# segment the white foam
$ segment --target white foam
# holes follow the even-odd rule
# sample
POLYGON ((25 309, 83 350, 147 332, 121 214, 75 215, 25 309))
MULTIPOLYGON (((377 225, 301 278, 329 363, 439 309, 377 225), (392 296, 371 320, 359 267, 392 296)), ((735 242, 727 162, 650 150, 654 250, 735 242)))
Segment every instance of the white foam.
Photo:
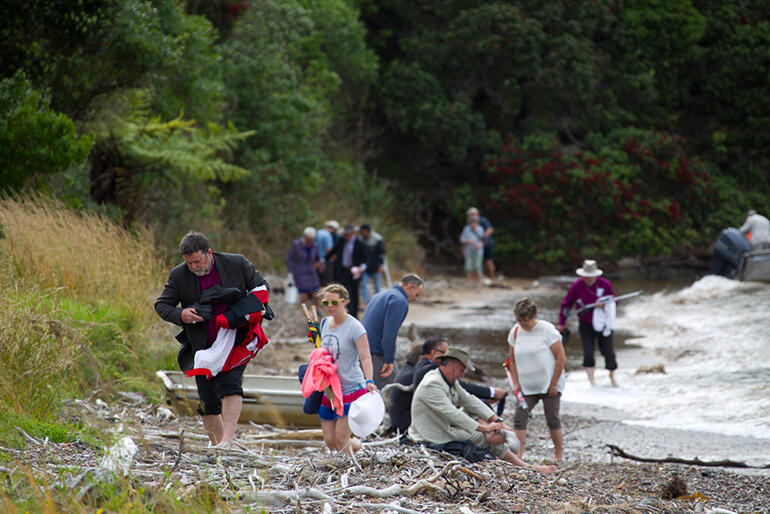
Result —
MULTIPOLYGON (((770 310, 765 307, 770 301, 770 286, 754 283, 740 283, 720 277, 709 276, 680 291, 657 293, 627 304, 618 316, 617 327, 635 335, 630 342, 641 347, 661 361, 668 373, 634 375, 632 370, 624 370, 621 355, 617 377, 622 387, 613 390, 602 387, 590 387, 584 373, 570 373, 564 395, 565 400, 611 407, 622 411, 627 422, 648 426, 701 430, 726 434, 770 438, 770 397, 767 384, 770 380, 770 310)), ((597 367, 596 374, 599 384, 606 372, 597 367)))

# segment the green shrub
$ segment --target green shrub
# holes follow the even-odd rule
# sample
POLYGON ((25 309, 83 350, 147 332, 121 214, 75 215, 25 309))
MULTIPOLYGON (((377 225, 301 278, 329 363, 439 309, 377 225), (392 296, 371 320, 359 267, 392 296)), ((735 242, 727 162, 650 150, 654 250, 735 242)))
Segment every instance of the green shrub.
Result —
POLYGON ((88 154, 92 144, 90 136, 79 138, 73 121, 65 115, 53 111, 49 106, 49 102, 34 88, 23 72, 19 71, 12 77, 0 81, 0 190, 16 190, 22 188, 33 177, 51 174, 83 162, 88 154))

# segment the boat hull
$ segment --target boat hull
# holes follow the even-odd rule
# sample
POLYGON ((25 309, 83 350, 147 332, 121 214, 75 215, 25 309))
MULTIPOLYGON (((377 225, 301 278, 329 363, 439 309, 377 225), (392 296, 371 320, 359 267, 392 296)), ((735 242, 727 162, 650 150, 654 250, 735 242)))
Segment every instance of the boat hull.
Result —
MULTIPOLYGON (((302 409, 304 400, 300 388, 300 384, 297 377, 258 375, 243 375, 243 405, 239 423, 253 422, 260 424, 267 424, 280 427, 320 427, 319 416, 305 414, 302 409)), ((180 414, 196 416, 199 400, 194 378, 185 376, 182 372, 161 370, 156 373, 164 384, 167 404, 180 414)))
POLYGON ((759 250, 755 250, 744 253, 741 258, 736 276, 737 279, 743 281, 757 281, 770 282, 770 249, 763 249, 759 250))

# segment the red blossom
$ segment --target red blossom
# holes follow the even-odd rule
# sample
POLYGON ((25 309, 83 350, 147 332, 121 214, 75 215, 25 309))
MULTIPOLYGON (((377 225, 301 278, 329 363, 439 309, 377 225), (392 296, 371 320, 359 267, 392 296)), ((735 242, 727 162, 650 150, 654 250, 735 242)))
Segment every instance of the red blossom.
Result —
POLYGON ((668 209, 669 211, 670 216, 675 220, 677 220, 681 218, 681 208, 679 203, 675 200, 673 200, 669 205, 668 209))

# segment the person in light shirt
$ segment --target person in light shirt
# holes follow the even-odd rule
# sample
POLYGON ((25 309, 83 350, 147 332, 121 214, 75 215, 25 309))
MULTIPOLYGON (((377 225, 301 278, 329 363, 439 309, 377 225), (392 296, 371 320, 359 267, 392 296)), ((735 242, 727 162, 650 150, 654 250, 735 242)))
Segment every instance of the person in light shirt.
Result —
MULTIPOLYGON (((552 323, 537 319, 537 304, 527 297, 515 301, 514 312, 517 322, 508 335, 510 371, 512 376, 514 390, 521 389, 530 412, 539 401, 543 402, 546 420, 554 446, 555 460, 559 462, 563 459, 563 433, 559 416, 560 398, 564 388, 564 369, 566 358, 561 335, 552 323)), ((520 442, 518 457, 522 455, 527 432, 528 412, 521 406, 517 406, 514 416, 514 431, 520 442)))
POLYGON ((328 448, 351 455, 361 448, 360 440, 353 438, 348 421, 350 407, 354 401, 368 392, 378 390, 372 378, 373 370, 366 330, 360 322, 348 312, 346 307, 349 301, 349 291, 340 284, 329 284, 318 293, 322 303, 328 314, 320 323, 321 348, 326 350, 337 367, 337 374, 342 392, 343 412, 335 411, 328 396, 324 395, 318 412, 324 440, 328 448))
POLYGON ((749 241, 751 245, 752 249, 762 249, 770 247, 770 221, 764 216, 759 214, 754 210, 749 210, 745 221, 739 230, 745 235, 750 235, 749 241))
MULTIPOLYGON (((511 450, 506 434, 510 429, 488 405, 469 393, 456 382, 465 375, 466 369, 471 371, 475 369, 466 350, 458 348, 448 348, 444 354, 439 357, 440 363, 439 367, 428 372, 415 390, 411 408, 412 422, 406 434, 411 441, 427 445, 432 448, 453 453, 448 446, 457 444, 466 447, 468 451, 475 453, 480 450, 514 465, 532 469, 545 474, 552 473, 556 468, 552 465, 533 465, 525 462, 511 450)), ((462 455, 472 461, 465 448, 462 455)))

